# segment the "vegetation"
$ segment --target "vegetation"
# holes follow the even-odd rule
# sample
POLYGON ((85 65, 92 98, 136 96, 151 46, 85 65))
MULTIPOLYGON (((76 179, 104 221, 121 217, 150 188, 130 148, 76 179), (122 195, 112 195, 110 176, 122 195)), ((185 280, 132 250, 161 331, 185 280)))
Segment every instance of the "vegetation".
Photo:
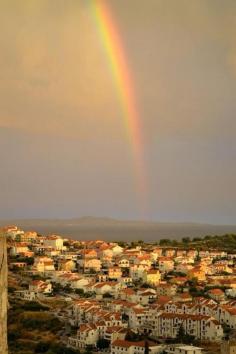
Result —
POLYGON ((63 330, 63 324, 52 314, 48 312, 48 308, 36 302, 26 302, 15 300, 11 302, 8 317, 8 335, 9 353, 20 354, 34 354, 38 353, 55 354, 78 354, 79 352, 64 346, 60 341, 60 334, 63 330))
POLYGON ((180 241, 168 239, 161 239, 159 242, 160 247, 161 246, 190 248, 203 249, 201 250, 208 249, 217 249, 229 251, 234 252, 236 251, 236 234, 226 234, 224 235, 217 235, 213 236, 207 235, 201 238, 199 237, 195 237, 192 239, 189 237, 185 237, 180 241))
POLYGON ((82 298, 84 295, 84 289, 77 289, 76 288, 75 293, 81 296, 82 298))
POLYGON ((149 345, 147 340, 145 340, 145 343, 144 354, 149 354, 149 345))
POLYGON ((136 333, 131 330, 126 334, 125 340, 136 342, 142 340, 142 336, 140 334, 136 333))
POLYGON ((101 338, 97 341, 97 348, 100 349, 105 349, 109 347, 110 342, 108 340, 101 338))
POLYGON ((32 257, 24 257, 20 256, 16 255, 18 256, 12 256, 11 255, 10 260, 14 262, 19 262, 26 263, 28 265, 33 265, 34 263, 34 258, 32 257))
POLYGON ((195 337, 190 335, 186 333, 183 326, 181 325, 180 325, 178 333, 176 339, 177 344, 178 342, 186 344, 192 344, 194 341, 195 337))

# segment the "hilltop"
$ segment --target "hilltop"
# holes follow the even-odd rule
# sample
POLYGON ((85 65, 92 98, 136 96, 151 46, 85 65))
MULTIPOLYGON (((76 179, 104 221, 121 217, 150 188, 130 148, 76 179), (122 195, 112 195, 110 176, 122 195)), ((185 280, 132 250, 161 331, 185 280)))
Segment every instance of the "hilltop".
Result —
POLYGON ((114 240, 133 241, 141 239, 147 242, 156 242, 163 238, 166 238, 179 240, 183 237, 202 237, 206 235, 218 235, 236 233, 236 225, 215 225, 196 223, 175 223, 140 221, 130 220, 121 220, 103 217, 105 218, 92 217, 88 216, 87 217, 64 219, 30 219, 0 220, 0 227, 3 226, 13 224, 17 225, 22 228, 28 230, 34 229, 43 234, 57 233, 63 236, 67 236, 76 239, 97 239, 101 238, 105 240, 114 240))

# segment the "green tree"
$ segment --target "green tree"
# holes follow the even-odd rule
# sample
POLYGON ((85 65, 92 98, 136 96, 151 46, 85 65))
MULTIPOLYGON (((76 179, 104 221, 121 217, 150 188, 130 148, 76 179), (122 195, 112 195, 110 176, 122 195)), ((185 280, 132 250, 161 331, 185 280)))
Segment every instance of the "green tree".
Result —
POLYGON ((85 295, 84 294, 84 290, 82 289, 77 289, 76 288, 75 293, 81 296, 85 295))
POLYGON ((160 239, 159 244, 160 246, 171 245, 171 240, 167 239, 160 239))
POLYGON ((46 353, 48 350, 50 346, 51 345, 47 342, 38 342, 35 348, 35 353, 46 353))
POLYGON ((188 344, 192 344, 194 340, 194 336, 190 335, 189 334, 185 332, 183 325, 181 324, 179 328, 179 329, 176 339, 178 341, 181 343, 188 344))
POLYGON ((149 345, 147 340, 145 340, 145 343, 144 354, 149 354, 149 345))
POLYGON ((103 349, 108 348, 110 343, 109 342, 109 341, 103 338, 100 338, 97 342, 97 348, 99 349, 103 349))
POLYGON ((93 352, 93 346, 91 345, 87 345, 85 349, 85 354, 92 354, 93 352))
POLYGON ((183 237, 182 240, 183 243, 187 244, 191 242, 191 239, 188 237, 183 237))

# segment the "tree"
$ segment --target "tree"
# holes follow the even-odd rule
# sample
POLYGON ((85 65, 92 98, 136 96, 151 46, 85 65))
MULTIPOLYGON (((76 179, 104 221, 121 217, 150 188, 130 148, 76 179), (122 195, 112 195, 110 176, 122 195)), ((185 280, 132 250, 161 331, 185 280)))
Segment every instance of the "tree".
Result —
POLYGON ((160 239, 159 244, 161 246, 170 245, 171 244, 171 240, 167 239, 160 239))
POLYGON ((145 340, 145 343, 144 354, 149 354, 149 345, 147 340, 145 340))
POLYGON ((64 291, 70 293, 73 291, 70 284, 68 284, 64 287, 64 291))
POLYGON ((122 316, 122 321, 127 322, 129 320, 129 316, 127 314, 123 313, 122 316))
POLYGON ((75 293, 81 296, 85 295, 84 294, 84 289, 79 289, 81 288, 77 289, 76 288, 75 293))
POLYGON ((136 333, 131 330, 129 330, 126 335, 125 338, 125 340, 130 341, 136 342, 140 340, 140 335, 136 333))
POLYGON ((93 346, 91 345, 87 345, 85 349, 85 354, 92 354, 93 352, 93 346))
POLYGON ((207 234, 204 238, 204 240, 211 240, 212 238, 212 236, 208 235, 207 234))
POLYGON ((184 343, 183 342, 185 335, 185 331, 183 325, 181 324, 178 331, 177 338, 176 336, 177 341, 179 341, 180 343, 184 343))
POLYGON ((99 349, 103 349, 108 348, 110 343, 109 342, 109 341, 103 338, 99 338, 101 339, 98 339, 97 344, 97 348, 99 349))
POLYGON ((109 292, 105 292, 107 293, 104 293, 103 298, 112 298, 113 297, 112 294, 109 293, 109 292))
POLYGON ((181 324, 179 328, 178 335, 177 333, 176 340, 179 341, 181 343, 188 344, 192 344, 192 343, 194 340, 194 336, 190 335, 189 334, 185 332, 183 325, 181 324))
POLYGON ((118 241, 117 244, 121 247, 123 248, 127 246, 127 243, 123 241, 118 241))
POLYGON ((35 353, 46 353, 48 350, 50 346, 51 345, 47 342, 38 342, 35 348, 35 353))
POLYGON ((189 237, 183 237, 182 240, 182 242, 186 244, 192 241, 190 239, 189 237))

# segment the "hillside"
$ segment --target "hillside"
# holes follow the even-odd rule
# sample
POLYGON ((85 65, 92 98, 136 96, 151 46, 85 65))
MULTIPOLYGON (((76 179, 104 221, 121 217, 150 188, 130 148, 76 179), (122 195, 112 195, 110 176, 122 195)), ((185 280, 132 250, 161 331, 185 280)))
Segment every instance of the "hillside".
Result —
POLYGON ((83 218, 63 219, 37 219, 3 220, 0 221, 0 227, 12 224, 14 224, 26 230, 30 230, 34 229, 40 233, 45 234, 56 233, 76 239, 102 239, 112 241, 118 240, 129 241, 133 241, 141 239, 147 242, 156 242, 163 238, 175 239, 179 240, 183 237, 201 237, 207 235, 219 235, 236 233, 236 225, 216 225, 192 223, 168 223, 156 222, 134 221, 128 221, 106 218, 84 217, 83 218))

